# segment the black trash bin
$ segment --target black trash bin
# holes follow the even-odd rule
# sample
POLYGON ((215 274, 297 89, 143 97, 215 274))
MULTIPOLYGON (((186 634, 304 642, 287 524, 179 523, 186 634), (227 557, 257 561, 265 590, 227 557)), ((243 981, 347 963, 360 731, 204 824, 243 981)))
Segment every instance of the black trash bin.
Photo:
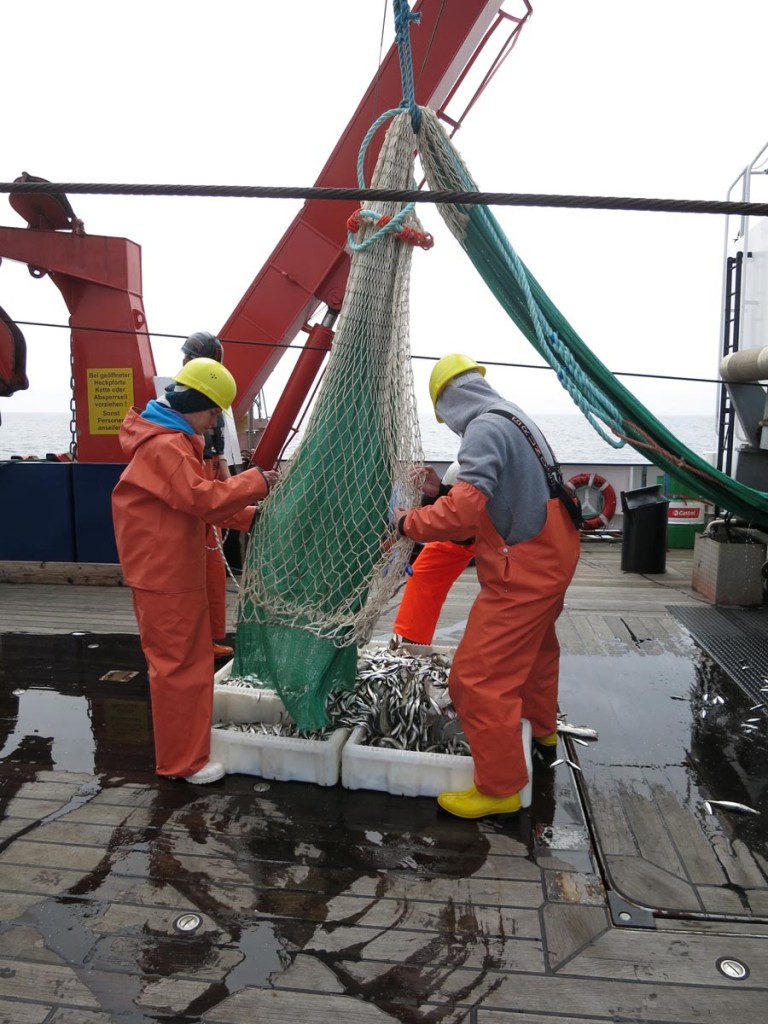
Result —
POLYGON ((666 540, 669 499, 664 496, 659 486, 650 486, 621 493, 621 503, 624 516, 623 523, 621 562, 621 571, 650 574, 664 573, 666 561, 666 540))

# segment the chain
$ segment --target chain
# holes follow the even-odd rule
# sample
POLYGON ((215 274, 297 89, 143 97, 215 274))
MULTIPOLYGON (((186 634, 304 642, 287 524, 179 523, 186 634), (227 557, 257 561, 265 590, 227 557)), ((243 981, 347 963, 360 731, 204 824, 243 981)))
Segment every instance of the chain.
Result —
POLYGON ((74 366, 74 341, 72 333, 70 339, 70 400, 69 404, 70 408, 70 437, 69 452, 71 460, 76 462, 77 454, 77 438, 76 415, 75 389, 74 366))
POLYGON ((221 535, 217 527, 213 525, 213 533, 216 543, 215 545, 206 545, 206 549, 210 551, 218 550, 223 561, 227 575, 235 585, 236 590, 239 592, 240 588, 240 584, 234 575, 226 556, 223 545, 227 538, 229 531, 225 529, 221 535))

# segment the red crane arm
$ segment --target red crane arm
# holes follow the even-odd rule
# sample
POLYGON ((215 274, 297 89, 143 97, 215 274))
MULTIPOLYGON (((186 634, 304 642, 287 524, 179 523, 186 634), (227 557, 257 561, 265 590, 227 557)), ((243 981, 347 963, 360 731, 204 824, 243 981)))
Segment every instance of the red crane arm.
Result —
MULTIPOLYGON (((360 204, 353 201, 307 200, 219 333, 226 345, 227 363, 239 384, 234 412, 237 420, 245 416, 289 344, 321 304, 337 311, 341 306, 349 270, 349 258, 346 252, 346 220, 360 204)), ((419 0, 412 9, 422 17, 410 32, 416 103, 438 110, 449 99, 492 32, 504 19, 514 30, 482 86, 509 51, 532 10, 528 0, 522 0, 526 11, 518 18, 500 11, 502 0, 419 0)), ((365 134, 380 114, 401 104, 402 89, 397 47, 392 46, 316 182, 317 187, 355 187, 358 152, 365 134)), ((317 359, 307 362, 307 374, 292 377, 290 408, 273 411, 269 459, 290 432, 295 412, 297 392, 307 396, 320 365, 317 359)), ((383 137, 374 138, 366 153, 366 182, 370 178, 383 137)))

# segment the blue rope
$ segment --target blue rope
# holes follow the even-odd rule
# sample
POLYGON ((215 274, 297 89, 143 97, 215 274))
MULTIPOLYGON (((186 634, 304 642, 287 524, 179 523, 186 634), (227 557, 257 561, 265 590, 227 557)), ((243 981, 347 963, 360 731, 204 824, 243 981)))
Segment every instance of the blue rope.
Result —
POLYGON ((410 110, 412 127, 415 133, 419 131, 421 124, 421 112, 415 100, 415 93, 410 35, 410 24, 419 22, 422 15, 412 13, 406 0, 394 0, 395 36, 398 48, 403 99, 401 104, 402 108, 410 110))
MULTIPOLYGON (((357 165, 358 187, 365 188, 364 169, 364 157, 373 135, 386 120, 397 115, 407 108, 410 112, 413 131, 418 134, 421 123, 421 111, 416 103, 410 35, 410 23, 420 23, 421 15, 412 13, 406 0, 394 0, 395 37, 397 43, 401 76, 402 100, 399 108, 390 110, 381 115, 368 130, 359 150, 357 165)), ((414 202, 407 205, 383 227, 373 232, 368 238, 361 242, 356 241, 352 233, 348 231, 348 245, 353 252, 369 248, 387 234, 398 233, 402 228, 405 220, 415 207, 414 202)), ((378 219, 380 215, 370 210, 361 210, 360 217, 371 219, 378 219)))
MULTIPOLYGON (((348 243, 351 250, 360 251, 368 248, 386 235, 392 233, 398 233, 402 228, 405 220, 415 207, 415 203, 408 204, 383 227, 378 229, 362 242, 357 242, 352 233, 348 231, 348 243)), ((357 165, 357 173, 358 185, 362 188, 366 188, 364 173, 364 160, 366 152, 371 140, 379 127, 389 119, 399 115, 403 112, 403 107, 391 109, 383 113, 370 127, 363 140, 358 154, 357 165)), ((360 209, 360 217, 370 219, 378 219, 381 215, 373 211, 360 209)))
POLYGON ((607 435, 596 421, 596 417, 620 432, 622 428, 620 412, 582 371, 570 352, 548 322, 532 295, 524 266, 495 219, 484 206, 471 209, 470 216, 483 222, 491 235, 495 235, 496 248, 513 274, 523 294, 536 335, 543 354, 549 363, 555 370, 559 381, 599 435, 610 445, 615 448, 623 447, 627 442, 607 435))
MULTIPOLYGON (((621 413, 610 400, 586 375, 546 319, 531 292, 525 268, 494 216, 483 206, 472 206, 468 214, 480 227, 515 278, 523 294, 532 324, 543 355, 556 372, 558 380, 601 438, 613 448, 622 448, 627 442, 605 433, 598 420, 620 433, 622 429, 621 413)), ((475 183, 471 181, 451 150, 447 154, 464 189, 468 191, 476 189, 475 183)))

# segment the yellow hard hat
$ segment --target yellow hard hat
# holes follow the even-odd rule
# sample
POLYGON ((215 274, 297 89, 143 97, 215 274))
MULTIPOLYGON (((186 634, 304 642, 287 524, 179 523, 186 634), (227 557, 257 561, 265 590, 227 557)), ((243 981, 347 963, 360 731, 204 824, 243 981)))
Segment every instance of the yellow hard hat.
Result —
POLYGON ((207 397, 217 406, 223 410, 229 410, 236 393, 236 383, 234 377, 228 369, 215 359, 202 357, 192 359, 184 365, 174 378, 175 382, 198 391, 207 397))
POLYGON ((471 371, 479 372, 484 377, 486 373, 486 368, 470 358, 461 354, 451 354, 443 357, 434 365, 430 376, 429 387, 430 395, 438 422, 444 422, 437 413, 436 406, 438 398, 445 387, 450 381, 461 374, 471 371))

